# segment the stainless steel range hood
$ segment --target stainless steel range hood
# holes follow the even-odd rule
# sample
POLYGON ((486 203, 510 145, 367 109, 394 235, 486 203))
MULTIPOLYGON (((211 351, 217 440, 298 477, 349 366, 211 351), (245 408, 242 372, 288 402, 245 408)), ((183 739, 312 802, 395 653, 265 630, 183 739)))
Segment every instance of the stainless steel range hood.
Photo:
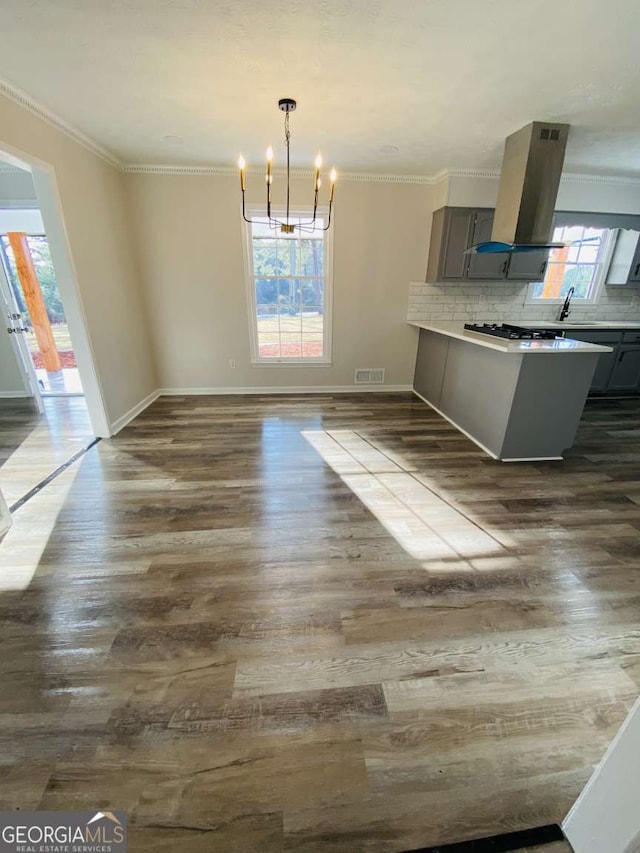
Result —
POLYGON ((551 243, 553 217, 568 137, 569 124, 534 121, 511 135, 506 139, 491 241, 478 244, 468 249, 470 253, 522 252, 556 247, 564 244, 551 243))

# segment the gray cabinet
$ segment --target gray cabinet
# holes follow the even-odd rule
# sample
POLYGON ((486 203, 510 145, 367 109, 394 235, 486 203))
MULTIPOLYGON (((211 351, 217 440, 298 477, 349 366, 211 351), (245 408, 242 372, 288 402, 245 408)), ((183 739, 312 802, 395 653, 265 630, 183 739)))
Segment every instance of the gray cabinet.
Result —
POLYGON ((565 337, 589 343, 612 347, 614 351, 607 353, 600 353, 590 388, 590 394, 598 394, 607 393, 609 386, 609 380, 616 361, 619 346, 622 340, 623 335, 622 331, 612 330, 604 330, 590 331, 577 329, 573 330, 569 329, 564 333, 565 337))
POLYGON ((426 280, 430 282, 453 280, 465 280, 468 256, 463 253, 471 244, 471 239, 475 210, 466 208, 455 208, 449 207, 440 209, 434 212, 433 216, 429 254, 426 280))
POLYGON ((617 351, 614 365, 608 383, 607 392, 626 391, 636 391, 640 384, 640 346, 627 345, 622 344, 617 351))
POLYGON ((629 229, 619 229, 611 261, 607 273, 606 284, 624 284, 640 282, 640 232, 629 229))
MULTIPOLYGON (((504 278, 509 264, 509 254, 505 253, 470 254, 467 274, 467 278, 472 280, 479 279, 499 280, 504 278)), ((494 215, 494 210, 477 210, 473 219, 473 223, 471 240, 469 245, 474 245, 491 240, 491 233, 493 225, 494 215)))
POLYGON ((513 280, 536 281, 541 281, 544 277, 548 259, 549 250, 544 250, 538 249, 530 251, 511 254, 507 271, 507 279, 513 280))
POLYGON ((543 250, 511 254, 507 253, 464 254, 466 250, 475 244, 490 241, 495 210, 486 208, 467 208, 445 207, 434 212, 433 217, 426 282, 447 281, 473 281, 480 280, 495 281, 508 280, 538 281, 543 278, 548 252, 543 250))
POLYGON ((609 353, 601 353, 599 357, 590 388, 590 393, 603 393, 608 391, 610 377, 617 357, 617 351, 615 348, 614 351, 609 353))
POLYGON ((640 282, 640 240, 638 240, 635 253, 631 263, 629 275, 627 281, 635 283, 640 282))
POLYGON ((637 393, 640 389, 640 330, 599 330, 589 331, 577 329, 567 329, 563 335, 568 338, 613 347, 613 352, 600 354, 589 392, 597 394, 637 393))

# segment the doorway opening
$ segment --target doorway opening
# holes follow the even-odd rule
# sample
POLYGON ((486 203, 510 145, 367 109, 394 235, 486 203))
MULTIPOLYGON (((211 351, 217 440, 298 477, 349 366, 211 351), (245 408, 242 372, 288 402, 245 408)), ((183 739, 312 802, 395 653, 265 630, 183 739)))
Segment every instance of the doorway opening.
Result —
POLYGON ((3 144, 0 150, 0 332, 0 484, 9 508, 21 505, 27 495, 40 489, 57 469, 101 437, 110 435, 110 427, 87 333, 81 299, 67 237, 61 202, 52 166, 3 144))
POLYGON ((16 334, 22 334, 26 343, 26 352, 35 372, 41 396, 81 396, 83 391, 74 350, 63 304, 60 294, 50 250, 39 210, 17 211, 0 207, 0 262, 3 266, 4 278, 16 307, 20 322, 13 326, 16 334), (26 227, 30 230, 5 230, 26 227))
POLYGON ((0 298, 5 291, 6 300, 0 299, 1 319, 9 321, 0 325, 0 398, 27 398, 40 415, 45 415, 46 397, 57 397, 59 403, 75 401, 85 405, 93 435, 100 438, 111 436, 112 429, 94 359, 93 348, 89 338, 84 309, 69 242, 62 203, 53 166, 29 153, 2 142, 0 146, 0 235, 8 235, 2 242, 7 260, 0 259, 0 298), (15 248, 9 234, 20 235, 24 245, 23 255, 29 254, 34 278, 42 282, 41 317, 36 317, 28 301, 15 248), (60 371, 56 362, 45 363, 46 350, 54 350, 60 360, 60 371), (50 337, 44 339, 36 323, 44 316, 47 321, 39 326, 48 326, 50 337), (19 304, 22 296, 27 304, 19 304))

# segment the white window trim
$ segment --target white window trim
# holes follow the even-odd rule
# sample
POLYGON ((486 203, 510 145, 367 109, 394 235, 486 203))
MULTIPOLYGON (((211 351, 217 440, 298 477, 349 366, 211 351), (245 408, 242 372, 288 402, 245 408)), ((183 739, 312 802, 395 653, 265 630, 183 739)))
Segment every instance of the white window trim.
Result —
MULTIPOLYGON (((586 298, 573 296, 571 301, 577 307, 595 307, 599 302, 613 255, 617 233, 616 229, 610 229, 605 239, 602 256, 596 276, 591 289, 591 295, 586 298)), ((533 291, 538 282, 530 282, 528 286, 524 305, 563 305, 565 297, 554 298, 534 297, 533 291)))
MULTIPOLYGON (((326 367, 332 365, 333 288, 333 227, 324 233, 323 246, 324 297, 323 328, 323 357, 260 357, 258 346, 257 311, 254 277, 252 244, 249 224, 241 219, 244 233, 243 245, 244 249, 245 281, 247 297, 251 359, 251 365, 255 367, 326 367)), ((264 206, 254 206, 246 208, 247 218, 267 216, 264 206)), ((310 215, 309 207, 292 206, 289 213, 293 216, 310 215)), ((316 215, 326 221, 329 212, 328 207, 318 207, 316 215)), ((281 219, 287 212, 282 208, 272 207, 272 215, 281 219)), ((336 214, 332 213, 332 222, 336 214)))

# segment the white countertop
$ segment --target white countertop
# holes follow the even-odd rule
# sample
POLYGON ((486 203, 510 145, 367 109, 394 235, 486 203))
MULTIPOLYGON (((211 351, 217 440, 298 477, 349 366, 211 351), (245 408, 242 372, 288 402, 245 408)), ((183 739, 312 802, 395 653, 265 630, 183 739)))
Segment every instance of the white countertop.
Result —
MULTIPOLYGON (((586 353, 595 352, 599 353, 614 351, 611 347, 562 338, 558 338, 554 340, 510 340, 498 338, 464 329, 464 321, 407 321, 409 325, 431 331, 505 353, 525 354, 554 353, 586 353)), ((631 328, 630 324, 625 324, 624 328, 631 328)), ((535 325, 542 328, 543 323, 535 325)), ((546 324, 552 328, 552 324, 546 324)), ((563 328, 571 328, 569 325, 563 328)))

